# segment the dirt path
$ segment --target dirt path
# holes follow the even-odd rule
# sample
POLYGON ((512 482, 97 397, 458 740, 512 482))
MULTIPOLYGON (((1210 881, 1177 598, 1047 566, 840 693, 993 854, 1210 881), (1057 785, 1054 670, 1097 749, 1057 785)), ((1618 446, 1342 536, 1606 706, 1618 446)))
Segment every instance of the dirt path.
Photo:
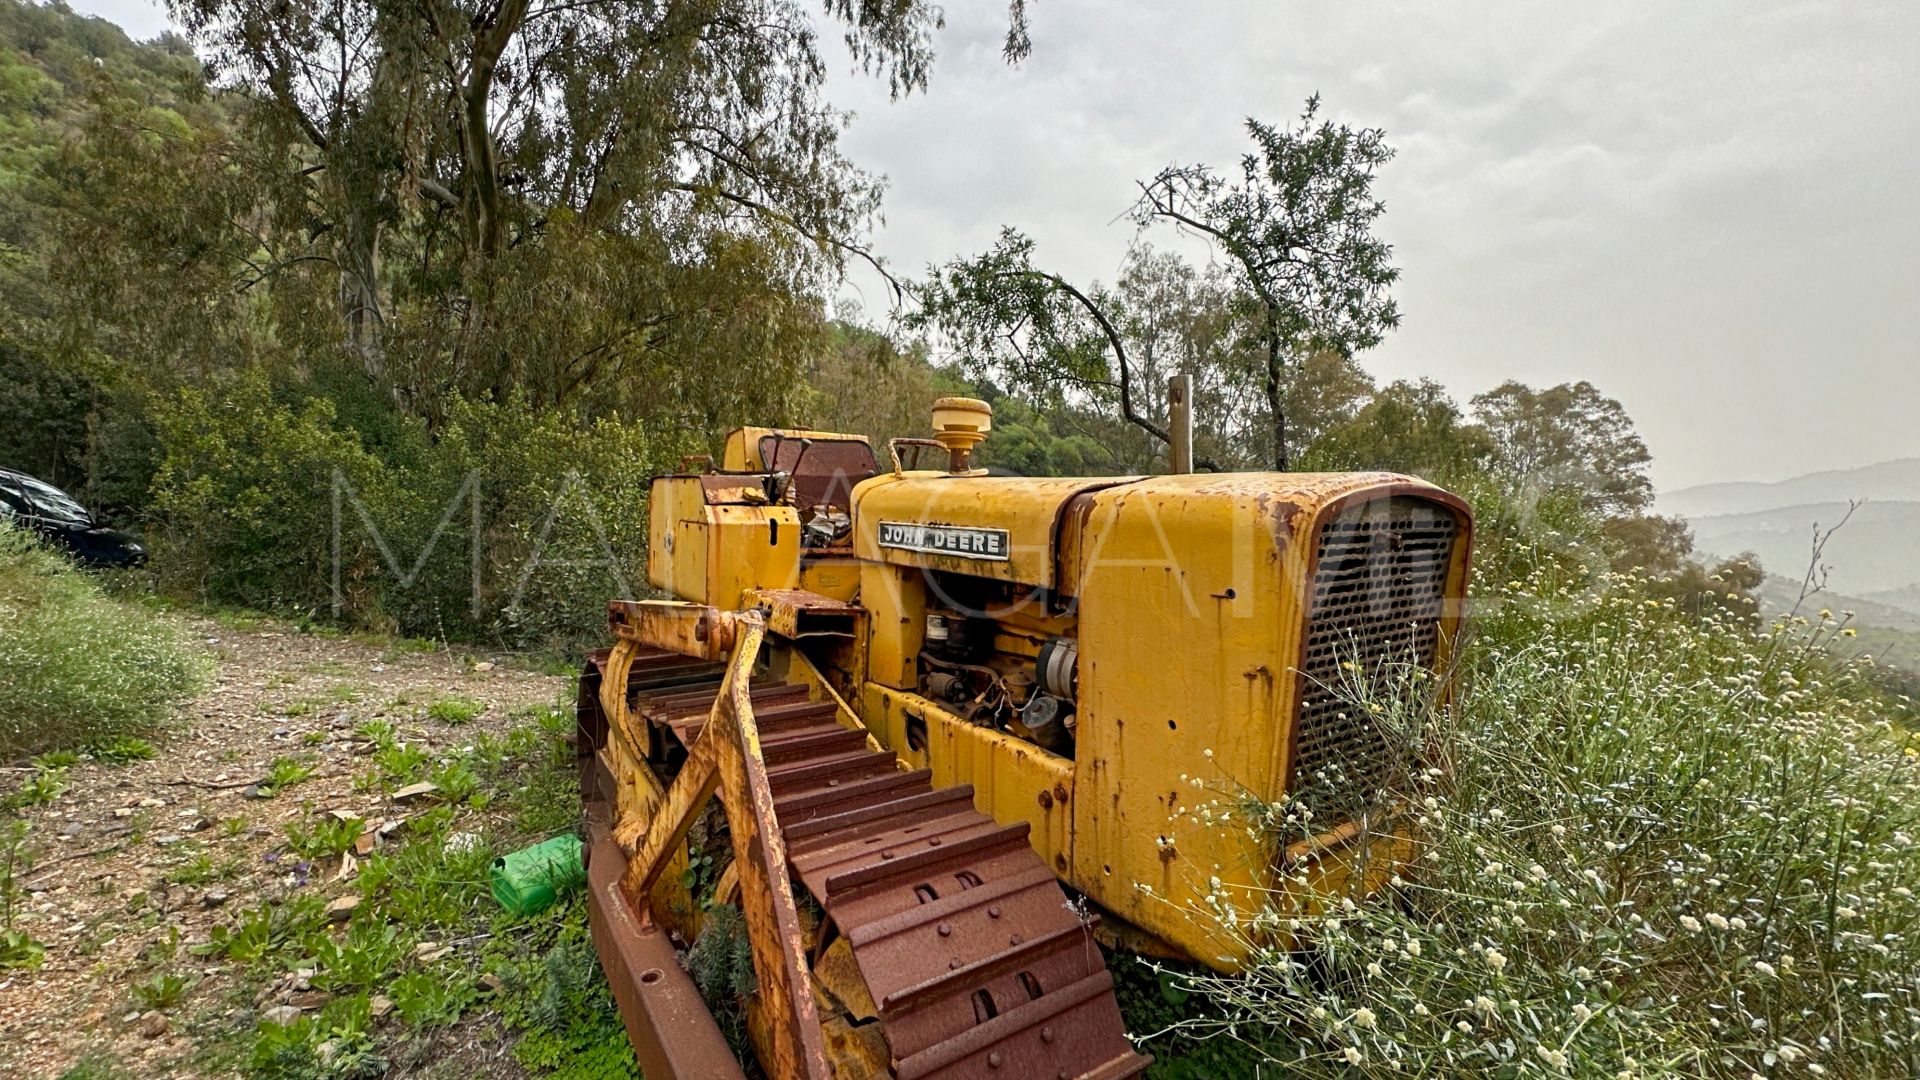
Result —
MULTIPOLYGON (((352 860, 307 861, 290 852, 287 826, 337 812, 369 823, 405 819, 408 809, 364 779, 375 747, 365 734, 367 721, 390 722, 403 742, 443 754, 525 722, 525 709, 555 701, 569 681, 509 661, 300 633, 275 623, 234 627, 196 618, 193 632, 219 660, 218 679, 177 729, 152 738, 156 757, 119 766, 82 762, 65 770, 67 789, 47 804, 27 809, 29 870, 19 875, 16 925, 46 946, 44 964, 35 970, 0 971, 0 1074, 25 1077, 205 1075, 205 1055, 195 1053, 224 1018, 271 1000, 242 1001, 237 965, 193 951, 247 908, 316 890, 330 898, 343 895, 352 860), (305 768, 312 774, 269 795, 257 785, 287 761, 282 780, 305 768)), ((496 1046, 445 1046, 441 1053, 465 1056, 467 1076, 517 1073, 496 1046)), ((486 810, 463 810, 459 829, 486 827, 486 810)), ((0 793, 18 787, 24 771, 0 775, 0 793)), ((300 991, 276 986, 267 992, 283 1000, 300 991)), ((414 1061, 393 1073, 418 1072, 427 1061, 414 1061)))

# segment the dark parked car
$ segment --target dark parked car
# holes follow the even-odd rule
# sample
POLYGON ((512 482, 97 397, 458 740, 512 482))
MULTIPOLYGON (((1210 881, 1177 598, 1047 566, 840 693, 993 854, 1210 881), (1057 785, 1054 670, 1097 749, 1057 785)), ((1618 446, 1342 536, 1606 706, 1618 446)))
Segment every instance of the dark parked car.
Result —
POLYGON ((146 550, 133 536, 99 525, 78 502, 61 490, 20 472, 0 468, 0 518, 36 532, 86 565, 97 567, 132 567, 146 562, 146 550))

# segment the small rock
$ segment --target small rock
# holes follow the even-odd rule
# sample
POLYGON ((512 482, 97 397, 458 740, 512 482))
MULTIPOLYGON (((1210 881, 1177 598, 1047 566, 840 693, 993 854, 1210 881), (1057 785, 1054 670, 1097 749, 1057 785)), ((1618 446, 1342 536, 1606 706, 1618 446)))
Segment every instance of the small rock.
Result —
POLYGON ((181 843, 183 839, 180 835, 169 834, 156 837, 154 841, 158 846, 172 846, 181 843))
POLYGON ((62 836, 69 838, 76 837, 84 831, 84 827, 81 822, 75 821, 67 824, 62 830, 62 836))
POLYGON ((356 840, 354 846, 354 853, 362 858, 371 854, 377 844, 378 838, 376 832, 370 830, 361 834, 356 840))
POLYGON ((134 812, 132 808, 126 807, 118 807, 113 810, 113 815, 117 818, 130 818, 134 812))
POLYGON ((362 820, 360 815, 350 811, 336 809, 329 811, 329 815, 337 821, 358 823, 362 820))
POLYGON ((198 816, 188 823, 187 828, 191 832, 202 832, 212 827, 214 823, 212 819, 204 816, 198 816))
POLYGON ((504 981, 495 973, 485 973, 478 981, 478 988, 482 993, 491 994, 497 993, 504 988, 504 981))
POLYGON ((415 957, 422 963, 430 964, 446 956, 452 951, 450 947, 433 942, 421 942, 415 946, 415 957))
POLYGON ((270 787, 262 784, 254 784, 242 789, 242 797, 253 799, 268 799, 273 797, 273 793, 270 787))
POLYGON ((335 1039, 329 1039, 319 1044, 315 1049, 317 1057, 321 1065, 330 1065, 337 1056, 339 1051, 339 1041, 335 1039))
POLYGON ((333 1000, 334 995, 330 992, 309 990, 294 992, 287 997, 286 1004, 302 1011, 309 1011, 321 1009, 333 1000))
POLYGON ((137 807, 145 809, 150 809, 164 807, 166 804, 164 800, 153 797, 149 797, 138 800, 137 807))
POLYGON ((481 673, 488 672, 494 669, 495 665, 492 661, 482 661, 474 665, 473 670, 481 673))
POLYGON ((262 1013, 262 1021, 283 1026, 289 1026, 296 1022, 302 1014, 302 1008, 289 1004, 270 1007, 262 1013))
POLYGON ((292 989, 304 991, 310 988, 312 978, 315 973, 315 969, 297 969, 292 974, 290 982, 292 989))
POLYGON ((384 840, 389 838, 406 824, 405 819, 390 819, 382 822, 375 831, 379 839, 384 840))
POLYGON ((439 791, 438 786, 431 782, 421 782, 401 788, 392 794, 392 799, 397 802, 406 802, 420 799, 439 791))
POLYGON ((211 889, 200 898, 200 903, 203 908, 211 909, 225 905, 230 898, 228 892, 223 889, 211 889))
POLYGON ((166 1034, 169 1029, 169 1023, 167 1017, 157 1010, 146 1013, 139 1022, 137 1030, 142 1037, 149 1039, 156 1039, 166 1034))
POLYGON ((347 922, 361 903, 361 897, 355 894, 348 894, 335 899, 326 906, 325 913, 329 920, 335 922, 347 922))
POLYGON ((383 1019, 393 1011, 394 1003, 388 998, 383 995, 376 995, 369 1000, 369 1008, 370 1014, 373 1019, 383 1019))
POLYGON ((141 1018, 142 1014, 139 1010, 135 1010, 125 1015, 122 1019, 124 1023, 132 1024, 136 1022, 141 1018))
POLYGON ((281 739, 288 737, 290 733, 290 729, 283 727, 272 730, 272 738, 281 739))

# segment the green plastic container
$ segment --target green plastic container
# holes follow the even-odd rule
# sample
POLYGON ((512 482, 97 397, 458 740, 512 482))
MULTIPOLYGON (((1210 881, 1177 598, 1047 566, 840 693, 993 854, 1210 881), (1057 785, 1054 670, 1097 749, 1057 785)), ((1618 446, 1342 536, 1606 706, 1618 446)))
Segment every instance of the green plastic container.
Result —
POLYGON ((585 879, 581 840, 576 836, 566 834, 493 860, 491 875, 491 890, 495 899, 508 911, 523 916, 538 913, 553 904, 558 896, 583 884, 585 879))

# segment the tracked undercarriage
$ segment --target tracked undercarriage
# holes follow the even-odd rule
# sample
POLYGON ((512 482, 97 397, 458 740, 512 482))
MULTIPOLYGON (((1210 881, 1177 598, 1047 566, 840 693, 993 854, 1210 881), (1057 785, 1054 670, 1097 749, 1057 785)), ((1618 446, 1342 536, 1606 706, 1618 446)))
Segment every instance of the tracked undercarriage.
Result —
MULTIPOLYGON (((934 788, 929 770, 904 770, 824 688, 753 674, 761 630, 751 618, 730 665, 633 642, 593 658, 581 688, 582 783, 593 839, 589 863, 595 936, 648 1076, 731 1076, 740 1069, 700 1005, 649 905, 635 902, 661 884, 646 873, 645 823, 629 811, 623 834, 616 761, 636 753, 671 786, 667 799, 697 793, 685 763, 698 762, 705 737, 732 744, 744 824, 728 814, 736 857, 758 858, 770 876, 758 905, 804 954, 791 968, 802 986, 761 987, 748 1006, 760 1059, 786 1062, 796 1076, 932 1078, 1044 1077, 1062 1080, 1116 1080, 1137 1075, 1151 1063, 1128 1043, 1091 917, 1069 902, 1056 877, 1029 845, 1027 824, 1001 825, 974 809, 971 786, 934 788), (606 709, 609 663, 626 671, 624 700, 606 709), (682 1009, 646 1009, 638 999, 678 995, 682 1009)), ((743 874, 731 871, 714 903, 740 902, 743 874)))

